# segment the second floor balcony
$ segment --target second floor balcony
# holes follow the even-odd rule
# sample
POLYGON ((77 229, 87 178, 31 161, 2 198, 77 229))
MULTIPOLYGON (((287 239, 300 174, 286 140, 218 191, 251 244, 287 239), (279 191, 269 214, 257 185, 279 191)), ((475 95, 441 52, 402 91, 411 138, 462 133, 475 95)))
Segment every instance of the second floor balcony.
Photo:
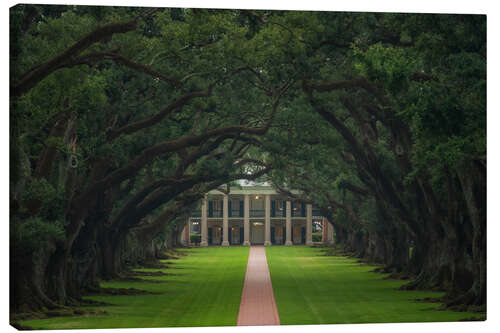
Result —
MULTIPOLYGON (((270 211, 271 218, 286 218, 286 201, 276 200, 271 200, 270 211)), ((218 201, 209 201, 207 209, 207 218, 223 218, 224 213, 222 208, 223 204, 222 200, 218 201)), ((244 206, 243 201, 232 201, 230 200, 228 204, 229 207, 228 212, 228 218, 244 218, 244 206)), ((307 218, 307 213, 306 204, 293 202, 291 206, 291 218, 307 218)), ((251 204, 249 211, 249 218, 261 218, 265 217, 265 208, 261 205, 255 206, 251 204)), ((192 212, 191 217, 196 218, 201 218, 201 209, 198 208, 192 212)), ((322 216, 320 210, 315 207, 312 207, 312 215, 317 217, 322 216)))
POLYGON ((250 217, 265 217, 265 210, 263 209, 251 209, 250 212, 250 217))

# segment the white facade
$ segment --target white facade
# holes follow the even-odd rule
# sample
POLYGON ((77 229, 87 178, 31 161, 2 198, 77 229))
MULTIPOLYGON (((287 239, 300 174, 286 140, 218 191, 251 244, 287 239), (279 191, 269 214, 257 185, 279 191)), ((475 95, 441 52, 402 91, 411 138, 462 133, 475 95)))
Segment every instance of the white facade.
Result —
POLYGON ((187 243, 190 239, 184 234, 199 233, 201 237, 200 246, 215 245, 223 245, 221 246, 259 244, 268 246, 273 245, 288 245, 301 244, 312 245, 312 229, 313 221, 323 223, 323 219, 317 210, 313 209, 312 205, 289 201, 282 195, 278 193, 270 186, 250 186, 239 188, 231 188, 229 195, 217 190, 210 191, 202 201, 201 210, 195 212, 189 220, 189 229, 184 232, 183 240, 187 243))

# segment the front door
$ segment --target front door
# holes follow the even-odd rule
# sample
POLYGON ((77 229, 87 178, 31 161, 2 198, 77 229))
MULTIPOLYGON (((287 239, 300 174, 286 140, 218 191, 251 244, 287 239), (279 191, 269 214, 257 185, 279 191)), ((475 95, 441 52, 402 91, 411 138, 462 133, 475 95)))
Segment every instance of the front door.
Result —
POLYGON ((235 245, 240 244, 240 227, 238 226, 234 226, 236 227, 231 228, 231 240, 230 244, 234 244, 235 245))
POLYGON ((264 244, 264 223, 258 222, 254 222, 253 224, 252 222, 251 233, 251 243, 254 244, 264 244))
POLYGON ((217 225, 214 229, 214 232, 212 244, 220 245, 221 241, 221 234, 222 228, 218 226, 217 225))

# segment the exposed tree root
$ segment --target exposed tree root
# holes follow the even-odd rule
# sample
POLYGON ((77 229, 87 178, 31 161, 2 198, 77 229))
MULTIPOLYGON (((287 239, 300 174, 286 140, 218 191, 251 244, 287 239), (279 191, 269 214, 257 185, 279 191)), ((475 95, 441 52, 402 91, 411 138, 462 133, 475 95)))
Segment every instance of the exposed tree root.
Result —
POLYGON ((406 284, 403 285, 398 289, 403 290, 422 290, 441 291, 445 291, 436 280, 436 274, 427 274, 422 272, 413 280, 406 284))
POLYGON ((484 308, 485 312, 486 308, 484 297, 480 296, 473 287, 465 293, 452 298, 446 300, 445 306, 450 309, 463 308, 464 306, 474 308, 484 308))
POLYGON ((404 271, 400 272, 393 272, 389 275, 388 276, 383 278, 385 280, 408 280, 412 277, 411 276, 408 272, 404 271))

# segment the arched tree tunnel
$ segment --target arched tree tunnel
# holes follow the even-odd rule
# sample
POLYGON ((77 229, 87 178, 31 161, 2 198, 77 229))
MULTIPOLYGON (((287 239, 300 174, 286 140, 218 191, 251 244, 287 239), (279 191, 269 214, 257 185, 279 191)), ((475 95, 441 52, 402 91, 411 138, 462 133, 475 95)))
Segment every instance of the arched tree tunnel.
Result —
POLYGON ((86 292, 99 288, 99 280, 120 277, 133 264, 156 261, 164 249, 179 246, 180 226, 206 192, 242 179, 266 181, 293 199, 315 204, 336 228, 336 245, 351 255, 384 265, 386 271, 411 279, 403 288, 444 290, 446 306, 457 308, 486 307, 486 18, 478 15, 452 15, 274 11, 21 5, 10 9, 10 250, 11 312, 23 312, 77 305, 86 292))

